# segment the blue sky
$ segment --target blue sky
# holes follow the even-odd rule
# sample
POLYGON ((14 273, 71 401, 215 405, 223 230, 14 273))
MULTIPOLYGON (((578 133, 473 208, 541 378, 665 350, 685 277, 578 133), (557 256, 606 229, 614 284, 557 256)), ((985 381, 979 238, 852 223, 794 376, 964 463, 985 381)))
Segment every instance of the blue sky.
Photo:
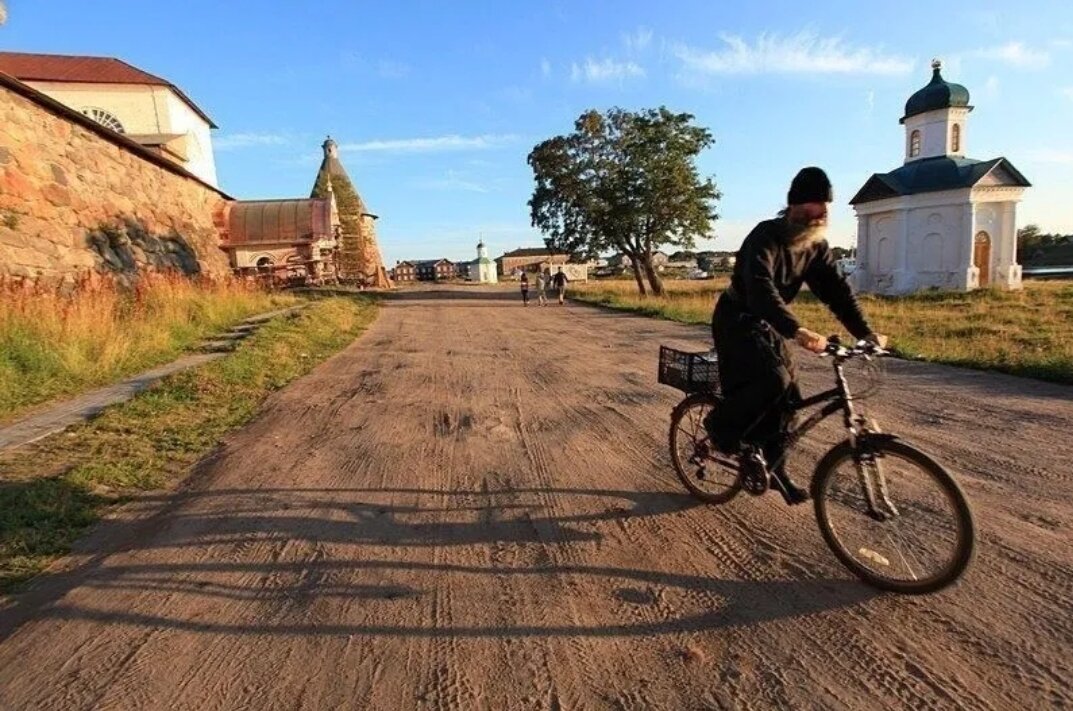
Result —
POLYGON ((1046 230, 1073 230, 1073 3, 1020 1, 862 3, 554 1, 550 2, 275 2, 186 0, 179 5, 108 0, 8 0, 9 22, 0 29, 0 49, 115 56, 167 78, 184 89, 221 126, 214 136, 221 187, 238 198, 305 196, 310 189, 326 133, 341 143, 343 161, 370 209, 380 215, 379 230, 385 261, 430 257, 471 258, 480 234, 494 253, 541 242, 527 219, 532 180, 525 158, 531 147, 548 136, 568 131, 577 115, 589 108, 666 106, 693 113, 714 132, 716 143, 700 160, 724 193, 714 238, 701 246, 733 250, 754 223, 781 207, 792 173, 805 164, 823 165, 836 185, 831 243, 850 245, 856 225, 846 202, 872 172, 891 170, 902 161, 903 135, 898 121, 907 96, 928 81, 932 56, 944 59, 944 76, 969 87, 975 107, 967 130, 967 154, 980 160, 1004 154, 1034 183, 1020 208, 1019 223, 1037 222, 1046 230))

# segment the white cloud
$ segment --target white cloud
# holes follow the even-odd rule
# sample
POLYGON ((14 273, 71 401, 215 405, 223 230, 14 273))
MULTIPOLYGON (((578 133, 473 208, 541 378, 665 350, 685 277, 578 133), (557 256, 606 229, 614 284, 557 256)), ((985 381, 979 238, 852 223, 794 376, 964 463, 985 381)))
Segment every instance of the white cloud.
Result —
POLYGON ((1051 46, 1061 49, 1066 49, 1073 48, 1073 40, 1064 38, 1057 39, 1051 40, 1051 46))
POLYGON ((400 62, 389 60, 380 60, 377 64, 377 73, 381 78, 392 79, 402 78, 408 75, 410 71, 409 66, 400 62))
POLYGON ((339 149, 349 152, 393 152, 397 153, 436 152, 464 150, 481 150, 495 148, 512 143, 517 140, 517 136, 506 134, 501 135, 489 134, 468 137, 451 134, 444 136, 370 141, 357 143, 342 144, 339 149))
POLYGON ((629 52, 639 52, 644 50, 650 46, 653 36, 653 31, 648 28, 640 27, 635 32, 622 35, 623 42, 629 52))
POLYGON ((573 62, 571 70, 571 80, 576 83, 584 81, 590 83, 602 83, 614 81, 622 81, 628 78, 637 78, 645 76, 645 71, 641 66, 632 61, 618 62, 609 58, 598 61, 590 57, 581 65, 573 62))
POLYGON ((343 68, 348 71, 366 75, 374 75, 383 79, 398 79, 407 76, 410 72, 410 68, 406 63, 388 59, 382 59, 374 62, 354 50, 342 50, 340 54, 340 62, 343 68))
POLYGON ((1000 81, 997 76, 992 75, 988 77, 984 86, 985 95, 991 98, 994 98, 998 96, 1000 91, 1000 81))
POLYGON ((550 78, 552 74, 552 66, 550 61, 546 58, 542 58, 540 65, 541 71, 541 75, 545 78, 550 78))
POLYGON ((226 134, 213 138, 213 146, 215 150, 226 151, 261 146, 284 145, 289 142, 287 137, 279 134, 247 132, 243 133, 226 134))
POLYGON ((417 187, 435 190, 458 191, 482 193, 486 193, 490 192, 490 188, 485 185, 469 179, 464 173, 452 170, 448 170, 443 178, 424 180, 417 183, 417 187))
POLYGON ((1073 85, 1068 87, 1064 87, 1059 89, 1059 93, 1069 99, 1073 99, 1073 85))
POLYGON ((875 90, 869 90, 866 94, 866 100, 867 112, 870 113, 874 110, 875 100, 875 90))
POLYGON ((505 99, 518 104, 527 104, 531 102, 533 98, 533 90, 524 87, 514 86, 509 86, 500 93, 505 99))
POLYGON ((877 48, 848 46, 840 37, 821 37, 810 31, 801 31, 794 35, 762 34, 752 43, 738 35, 720 33, 723 46, 713 50, 698 49, 684 45, 676 45, 673 53, 683 62, 686 72, 696 75, 779 73, 850 74, 905 74, 913 68, 913 62, 901 56, 886 54, 877 48))
POLYGON ((1073 150, 1036 149, 1028 152, 1027 157, 1030 161, 1041 163, 1047 163, 1069 165, 1073 165, 1073 150))
POLYGON ((1046 52, 1026 47, 1022 42, 1010 42, 1004 45, 990 48, 979 49, 969 54, 970 56, 1002 62, 1008 65, 1020 68, 1032 69, 1046 67, 1050 62, 1050 55, 1046 52))

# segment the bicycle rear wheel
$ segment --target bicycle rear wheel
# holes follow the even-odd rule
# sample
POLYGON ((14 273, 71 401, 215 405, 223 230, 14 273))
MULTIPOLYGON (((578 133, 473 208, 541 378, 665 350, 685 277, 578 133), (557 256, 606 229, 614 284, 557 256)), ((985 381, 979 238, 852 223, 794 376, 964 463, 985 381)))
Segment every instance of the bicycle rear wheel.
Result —
POLYGON ((696 393, 689 396, 676 406, 672 413, 669 436, 669 445, 672 462, 679 478, 692 495, 706 503, 717 504, 731 500, 741 489, 737 458, 717 452, 711 441, 704 423, 705 418, 712 410, 720 405, 720 400, 716 395, 705 393, 696 393))
POLYGON ((827 454, 817 467, 813 488, 816 515, 824 539, 841 562, 861 579, 877 588, 907 594, 923 594, 939 590, 958 580, 970 562, 974 551, 975 531, 971 511, 963 493, 954 479, 940 464, 924 453, 900 441, 884 440, 873 444, 877 456, 872 464, 857 464, 853 447, 847 442, 838 445, 827 454), (869 505, 863 476, 872 484, 879 510, 887 517, 876 516, 869 505))

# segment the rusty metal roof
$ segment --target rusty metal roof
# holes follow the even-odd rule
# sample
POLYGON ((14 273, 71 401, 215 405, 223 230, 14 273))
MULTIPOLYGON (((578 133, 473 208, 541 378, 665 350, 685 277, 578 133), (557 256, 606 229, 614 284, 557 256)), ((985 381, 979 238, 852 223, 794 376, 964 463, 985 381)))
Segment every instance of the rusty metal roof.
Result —
POLYGON ((236 201, 229 206, 226 246, 281 244, 293 244, 314 241, 331 237, 331 219, 330 202, 327 198, 294 199, 254 201, 236 201))
POLYGON ((176 86, 168 81, 137 68, 119 59, 108 57, 78 56, 8 52, 0 52, 0 71, 25 82, 30 81, 117 84, 162 86, 170 89, 213 128, 217 128, 213 121, 188 97, 176 86))

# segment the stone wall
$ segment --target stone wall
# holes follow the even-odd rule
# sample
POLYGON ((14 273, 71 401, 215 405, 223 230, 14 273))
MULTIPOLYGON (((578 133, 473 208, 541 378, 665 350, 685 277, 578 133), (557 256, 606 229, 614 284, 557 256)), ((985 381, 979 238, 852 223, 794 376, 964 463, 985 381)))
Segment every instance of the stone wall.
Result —
POLYGON ((230 198, 176 165, 7 76, 0 74, 0 275, 62 280, 89 270, 129 273, 148 268, 176 268, 188 273, 227 274, 230 270, 213 218, 230 198))

